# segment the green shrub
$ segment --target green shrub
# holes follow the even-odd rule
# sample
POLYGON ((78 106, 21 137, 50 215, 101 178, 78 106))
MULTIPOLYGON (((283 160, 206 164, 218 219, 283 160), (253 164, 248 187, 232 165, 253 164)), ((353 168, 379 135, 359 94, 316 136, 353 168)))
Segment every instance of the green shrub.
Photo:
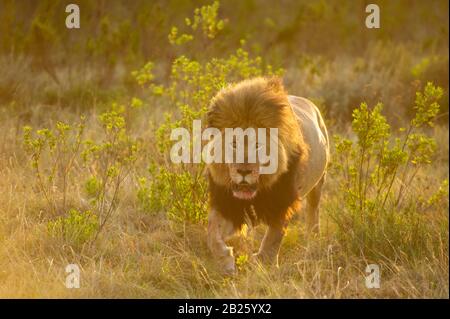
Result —
POLYGON ((444 93, 442 89, 428 82, 423 92, 417 92, 414 108, 416 114, 407 128, 401 128, 398 134, 392 134, 390 126, 381 112, 382 108, 380 103, 370 110, 364 102, 353 113, 352 129, 356 137, 356 141, 336 136, 336 156, 333 162, 335 177, 341 178, 340 193, 343 197, 341 203, 331 215, 337 226, 337 234, 343 245, 350 245, 351 250, 372 257, 394 258, 402 251, 409 256, 419 253, 430 253, 430 237, 435 236, 430 220, 438 219, 443 216, 433 216, 434 208, 445 200, 446 192, 443 188, 446 184, 428 199, 418 198, 415 190, 411 191, 420 170, 431 163, 436 146, 434 139, 426 135, 425 126, 432 126, 439 111, 438 101, 444 93))
POLYGON ((193 172, 185 171, 179 172, 170 170, 169 168, 162 166, 151 165, 149 169, 150 179, 142 177, 139 181, 138 200, 144 210, 151 212, 155 212, 165 210, 166 214, 171 220, 179 222, 190 221, 196 223, 201 223, 205 221, 207 216, 207 187, 206 182, 202 175, 202 168, 193 172), (194 177, 192 173, 198 173, 194 177))
POLYGON ((48 233, 53 237, 62 239, 75 246, 79 246, 93 239, 99 228, 99 224, 98 217, 90 211, 81 212, 72 208, 65 217, 59 217, 53 221, 49 221, 47 224, 48 233))
POLYGON ((82 137, 85 126, 83 116, 79 123, 72 125, 62 122, 57 122, 54 129, 45 128, 34 131, 30 126, 23 127, 23 145, 26 152, 31 158, 31 162, 36 178, 36 186, 43 195, 47 204, 47 211, 54 215, 61 211, 66 211, 67 198, 71 184, 70 181, 74 169, 75 163, 81 152, 82 142, 82 137))
MULTIPOLYGON (((92 213, 98 218, 99 224, 96 235, 98 235, 116 209, 119 201, 119 195, 123 182, 133 168, 137 157, 138 145, 136 141, 127 134, 125 116, 124 118, 125 107, 114 104, 110 111, 102 113, 99 117, 99 122, 103 130, 102 135, 95 141, 88 139, 83 141, 83 134, 85 125, 83 116, 80 123, 73 125, 61 122, 57 122, 54 129, 46 128, 34 131, 30 126, 24 127, 23 145, 26 152, 30 155, 33 169, 36 177, 35 182, 39 191, 43 196, 47 204, 46 210, 54 216, 63 214, 68 206, 67 198, 76 183, 73 177, 73 172, 77 162, 83 162, 89 175, 84 188, 89 199, 92 213)), ((135 98, 131 102, 131 107, 140 107, 141 101, 135 98)), ((71 203, 77 207, 84 206, 84 203, 71 203)))
MULTIPOLYGON (((218 18, 218 10, 220 5, 219 1, 214 1, 214 3, 210 5, 205 5, 201 7, 194 10, 194 14, 193 18, 185 18, 185 25, 189 28, 191 32, 195 32, 197 29, 201 29, 203 36, 210 39, 214 39, 219 31, 223 29, 225 25, 226 21, 218 18)), ((179 35, 179 31, 177 27, 173 26, 168 37, 170 44, 181 45, 188 42, 193 40, 194 36, 192 34, 186 33, 179 35)))
POLYGON ((98 235, 117 208, 119 200, 119 193, 124 181, 130 173, 137 158, 138 147, 138 143, 127 134, 125 117, 124 119, 125 106, 121 106, 113 104, 112 109, 100 115, 99 120, 103 130, 103 138, 98 141, 88 140, 84 142, 85 148, 81 154, 85 164, 91 175, 85 183, 86 194, 90 197, 92 205, 99 218, 99 226, 97 234, 98 235))

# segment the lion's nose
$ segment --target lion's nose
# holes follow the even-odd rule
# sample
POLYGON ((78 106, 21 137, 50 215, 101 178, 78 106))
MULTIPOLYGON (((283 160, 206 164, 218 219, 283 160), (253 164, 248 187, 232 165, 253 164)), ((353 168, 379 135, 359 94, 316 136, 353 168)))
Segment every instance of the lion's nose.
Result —
POLYGON ((245 176, 250 174, 253 171, 246 169, 237 169, 237 171, 242 177, 246 177, 245 176))

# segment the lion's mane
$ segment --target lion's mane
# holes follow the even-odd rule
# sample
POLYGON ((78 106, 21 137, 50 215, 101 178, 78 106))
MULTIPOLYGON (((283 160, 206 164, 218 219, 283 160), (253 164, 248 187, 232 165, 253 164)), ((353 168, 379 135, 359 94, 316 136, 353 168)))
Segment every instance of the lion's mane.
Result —
POLYGON ((258 128, 278 128, 279 150, 279 159, 277 172, 273 174, 260 176, 261 189, 253 200, 245 201, 233 197, 230 186, 227 164, 210 164, 208 168, 210 205, 238 228, 245 223, 259 220, 271 225, 279 224, 284 226, 292 212, 299 209, 298 178, 301 174, 302 164, 307 160, 308 150, 304 142, 298 122, 288 101, 287 94, 280 79, 276 77, 267 78, 259 77, 250 80, 246 80, 222 89, 212 100, 207 116, 207 123, 209 127, 215 127, 219 129, 240 127, 244 129, 249 127, 258 128))

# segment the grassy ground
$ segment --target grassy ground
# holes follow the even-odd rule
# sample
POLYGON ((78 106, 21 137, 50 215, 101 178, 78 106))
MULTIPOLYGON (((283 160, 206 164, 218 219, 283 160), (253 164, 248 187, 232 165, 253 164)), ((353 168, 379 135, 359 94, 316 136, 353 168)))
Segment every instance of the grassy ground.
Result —
MULTIPOLYGON (((407 13, 404 2, 385 2, 386 27, 376 37, 360 32, 353 7, 341 8, 336 1, 329 8, 319 1, 314 4, 287 2, 287 10, 274 10, 272 18, 252 2, 240 2, 239 10, 233 10, 235 4, 222 4, 220 15, 230 21, 216 47, 210 44, 203 51, 204 40, 187 48, 171 46, 166 42, 171 23, 191 14, 197 3, 181 5, 175 0, 169 6, 178 10, 172 14, 160 10, 161 3, 147 10, 129 10, 124 18, 133 21, 133 12, 146 12, 151 17, 160 17, 161 21, 141 25, 138 34, 151 33, 159 47, 154 49, 141 39, 129 62, 112 57, 114 63, 105 65, 101 49, 89 59, 81 55, 82 46, 75 46, 73 55, 67 54, 68 63, 58 54, 40 51, 24 36, 2 38, 0 63, 0 297, 135 298, 211 297, 258 298, 449 298, 448 237, 448 199, 444 198, 422 211, 407 210, 393 225, 389 219, 382 219, 376 232, 365 229, 363 224, 348 228, 339 217, 351 217, 343 205, 340 185, 344 177, 330 171, 321 202, 321 228, 319 236, 307 236, 302 214, 295 215, 288 228, 280 253, 279 268, 254 263, 246 257, 256 251, 265 229, 262 225, 233 240, 239 271, 235 277, 224 277, 206 248, 206 226, 204 221, 174 221, 165 209, 148 209, 138 200, 139 179, 146 174, 151 158, 158 158, 155 133, 165 110, 175 109, 166 99, 162 102, 135 83, 130 74, 147 60, 155 61, 155 73, 160 84, 171 84, 168 75, 174 57, 187 53, 201 61, 233 52, 240 38, 247 36, 247 48, 276 66, 285 68, 284 82, 290 93, 312 98, 322 110, 331 135, 338 134, 355 139, 350 127, 351 111, 365 100, 371 105, 382 100, 388 121, 396 128, 411 117, 415 93, 429 80, 445 88, 437 125, 426 132, 437 141, 437 149, 430 164, 419 171, 409 192, 410 203, 432 196, 449 174, 448 136, 448 16, 442 16, 449 3, 441 1, 430 7, 416 1, 407 13), (35 128, 54 127, 57 121, 75 122, 82 113, 86 118, 85 136, 96 141, 104 137, 97 119, 113 102, 124 103, 134 96, 141 98, 145 105, 126 115, 128 134, 142 144, 130 172, 121 185, 116 209, 97 239, 76 244, 49 231, 49 223, 66 214, 67 210, 50 210, 31 167, 31 159, 23 147, 23 126, 29 125, 35 128), (369 289, 365 287, 366 264, 377 263, 381 269, 381 289, 369 289), (80 289, 67 289, 65 266, 76 263, 81 269, 80 289), (264 21, 267 37, 257 38, 258 21, 264 21), (405 22, 413 21, 412 30, 394 23, 393 16, 405 22), (329 40, 319 41, 311 33, 318 29, 329 40), (365 245, 367 236, 378 245, 376 251, 365 245), (240 20, 254 9, 248 27, 240 20), (419 33, 415 28, 422 30, 426 24, 429 32, 419 33), (274 24, 272 20, 280 21, 285 16, 284 24, 274 24), (323 22, 314 24, 316 14, 323 22), (295 16, 296 11, 309 14, 295 16), (301 40, 302 51, 296 49, 301 40)), ((89 208, 89 197, 86 193, 86 181, 93 170, 76 158, 65 205, 82 210, 89 208)), ((120 35, 112 31, 96 39, 119 56, 126 56, 110 39, 120 35)), ((64 52, 60 42, 68 36, 63 31, 53 43, 55 52, 64 52)), ((110 17, 119 14, 123 5, 119 0, 112 7, 110 17)), ((67 39, 73 43, 96 32, 92 31, 67 39)), ((84 23, 94 30, 99 28, 90 15, 84 23)), ((59 200, 63 193, 60 187, 52 190, 59 200)), ((12 11, 2 10, 13 15, 11 1, 2 4, 12 11)), ((24 10, 20 21, 27 21, 29 12, 24 10)), ((104 6, 98 9, 101 16, 107 15, 104 6)), ((7 28, 9 21, 4 19, 0 28, 7 28)))
MULTIPOLYGON (((136 194, 137 183, 134 174, 127 179, 120 195, 122 199, 107 228, 95 243, 72 247, 63 240, 49 236, 46 225, 52 217, 47 214, 43 197, 35 189, 28 159, 20 149, 20 139, 16 121, 2 120, 2 155, 0 159, 2 169, 0 206, 2 210, 0 222, 0 297, 149 297, 153 298, 174 297, 225 297, 248 298, 254 297, 325 298, 371 297, 396 298, 448 297, 448 218, 446 204, 430 214, 427 222, 434 223, 426 243, 418 246, 417 256, 397 248, 394 254, 376 259, 357 252, 337 238, 333 215, 340 214, 337 193, 339 179, 331 174, 326 184, 321 206, 321 236, 308 238, 305 232, 301 214, 291 222, 281 249, 279 269, 255 264, 239 257, 240 273, 234 278, 223 278, 218 267, 211 258, 206 248, 206 226, 189 223, 172 223, 163 212, 150 214, 142 211, 137 203, 136 194), (366 289, 365 284, 365 267, 372 261, 380 265, 382 276, 380 289, 366 289), (81 266, 81 289, 65 289, 65 266, 71 262, 81 266), (427 245, 437 252, 421 254, 427 245)), ((420 173, 416 193, 435 192, 440 179, 448 178, 448 128, 436 127, 433 133, 438 142, 438 156, 433 165, 420 173)), ((265 226, 259 226, 234 241, 236 256, 246 256, 257 250, 265 226)), ((79 203, 85 197, 82 185, 75 185, 68 202, 79 203)), ((136 166, 136 172, 145 171, 145 159, 136 166)), ((82 182, 85 174, 81 169, 74 178, 82 182)), ((148 128, 139 134, 152 134, 148 128)), ((357 236, 346 241, 357 241, 357 236)), ((406 236, 411 233, 404 229, 406 236)))

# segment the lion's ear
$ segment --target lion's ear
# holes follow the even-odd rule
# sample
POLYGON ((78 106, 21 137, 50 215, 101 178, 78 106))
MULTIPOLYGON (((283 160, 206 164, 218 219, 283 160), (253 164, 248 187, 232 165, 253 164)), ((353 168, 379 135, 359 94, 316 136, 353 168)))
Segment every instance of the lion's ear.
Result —
POLYGON ((284 92, 284 88, 281 77, 276 76, 272 76, 267 79, 267 87, 271 90, 275 91, 276 92, 284 92))

